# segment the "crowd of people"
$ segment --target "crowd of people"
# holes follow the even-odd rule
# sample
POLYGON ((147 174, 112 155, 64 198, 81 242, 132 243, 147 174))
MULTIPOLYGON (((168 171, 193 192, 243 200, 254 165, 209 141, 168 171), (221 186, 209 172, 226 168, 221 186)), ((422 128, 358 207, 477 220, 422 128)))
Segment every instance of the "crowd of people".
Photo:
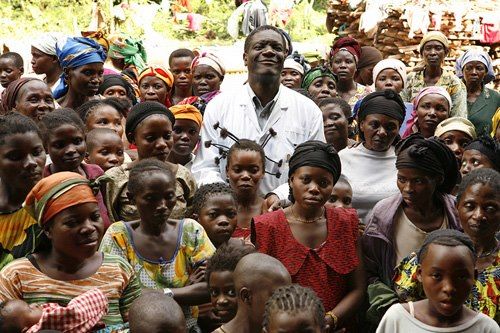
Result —
POLYGON ((24 76, 24 59, 14 51, 0 55, 0 82, 3 87, 0 112, 0 332, 170 332, 175 333, 382 332, 500 332, 500 94, 486 86, 495 76, 489 54, 477 49, 467 50, 456 62, 456 72, 443 68, 450 44, 443 32, 431 31, 420 42, 421 65, 413 69, 348 36, 335 40, 324 63, 311 67, 282 30, 266 24, 252 31, 244 42, 243 59, 249 73, 246 81, 230 91, 220 91, 227 70, 215 53, 185 49, 172 51, 166 67, 149 65, 142 41, 125 36, 70 37, 47 32, 31 44, 31 68, 44 79, 24 76))

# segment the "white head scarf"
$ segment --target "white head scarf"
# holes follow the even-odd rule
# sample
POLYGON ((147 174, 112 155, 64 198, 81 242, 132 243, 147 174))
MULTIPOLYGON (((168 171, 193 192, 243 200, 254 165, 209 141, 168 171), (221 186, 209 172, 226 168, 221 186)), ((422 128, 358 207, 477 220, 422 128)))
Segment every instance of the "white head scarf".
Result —
POLYGON ((56 44, 58 43, 61 45, 63 45, 66 38, 62 33, 54 32, 49 32, 42 35, 32 43, 32 46, 44 53, 50 55, 56 56, 56 44))

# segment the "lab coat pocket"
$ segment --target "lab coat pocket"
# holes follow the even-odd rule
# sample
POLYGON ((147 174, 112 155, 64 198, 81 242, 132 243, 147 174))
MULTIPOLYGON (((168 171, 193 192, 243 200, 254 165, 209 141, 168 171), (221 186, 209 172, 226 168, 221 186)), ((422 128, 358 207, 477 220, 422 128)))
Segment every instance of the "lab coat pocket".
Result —
POLYGON ((286 139, 294 148, 298 145, 306 141, 307 136, 304 129, 295 126, 291 126, 284 130, 286 139))

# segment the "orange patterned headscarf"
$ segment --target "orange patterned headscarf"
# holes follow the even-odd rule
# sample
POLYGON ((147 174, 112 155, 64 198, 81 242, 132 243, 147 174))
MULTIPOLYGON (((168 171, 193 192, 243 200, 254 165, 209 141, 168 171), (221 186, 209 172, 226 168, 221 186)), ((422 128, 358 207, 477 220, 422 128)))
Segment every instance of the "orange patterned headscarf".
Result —
POLYGON ((200 111, 195 107, 192 105, 188 104, 184 104, 182 105, 175 105, 169 108, 171 112, 172 112, 176 120, 179 119, 185 119, 194 121, 201 129, 202 121, 202 115, 200 111))
POLYGON ((29 193, 26 198, 25 205, 30 212, 37 221, 40 226, 44 225, 52 219, 58 213, 70 207, 85 203, 98 203, 91 186, 91 182, 79 174, 71 172, 58 172, 40 180, 29 193))
POLYGON ((158 78, 162 80, 167 86, 169 90, 172 88, 174 81, 174 77, 172 73, 167 69, 163 67, 159 66, 153 67, 154 66, 149 66, 144 69, 139 75, 138 82, 139 82, 145 77, 149 76, 153 76, 158 78))

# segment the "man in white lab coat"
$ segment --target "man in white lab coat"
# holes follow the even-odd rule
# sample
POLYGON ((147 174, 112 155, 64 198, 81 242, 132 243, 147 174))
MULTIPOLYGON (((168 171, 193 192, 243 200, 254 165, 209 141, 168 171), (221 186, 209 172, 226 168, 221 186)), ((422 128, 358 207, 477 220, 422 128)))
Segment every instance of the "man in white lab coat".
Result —
POLYGON ((261 144, 268 138, 269 142, 264 146, 265 156, 274 161, 266 160, 266 175, 261 183, 260 190, 261 194, 267 194, 282 184, 287 183, 288 160, 297 145, 308 140, 324 140, 322 113, 313 101, 298 93, 280 84, 280 77, 287 50, 284 37, 278 29, 272 26, 266 25, 253 30, 245 41, 243 58, 248 70, 248 82, 232 92, 223 92, 214 98, 206 107, 201 134, 201 144, 191 170, 199 185, 226 181, 226 160, 222 158, 218 165, 216 161, 220 151, 214 146, 207 147, 207 141, 229 147, 235 142, 229 138, 221 138, 219 129, 214 129, 214 125, 218 122, 220 127, 225 128, 240 139, 249 139, 261 144), (272 174, 282 174, 279 178, 272 174), (276 134, 269 138, 271 132, 276 134), (282 160, 282 164, 274 163, 282 160))

